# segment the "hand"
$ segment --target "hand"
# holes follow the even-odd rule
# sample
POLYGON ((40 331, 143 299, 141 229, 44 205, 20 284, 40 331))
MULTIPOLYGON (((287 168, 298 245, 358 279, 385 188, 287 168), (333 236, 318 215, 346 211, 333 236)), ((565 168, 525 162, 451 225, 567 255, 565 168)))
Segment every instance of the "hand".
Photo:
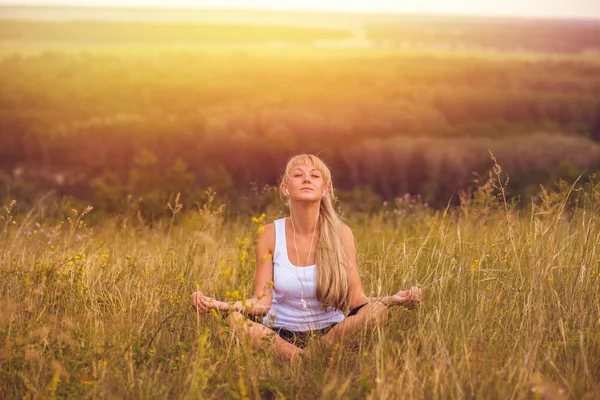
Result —
POLYGON ((421 302, 422 297, 422 293, 420 288, 416 286, 412 286, 410 290, 402 290, 392 297, 397 305, 401 305, 407 307, 413 307, 421 302))
POLYGON ((192 294, 191 301, 191 306, 200 314, 205 314, 209 313, 211 309, 216 308, 214 303, 214 299, 204 296, 201 291, 197 291, 192 294))

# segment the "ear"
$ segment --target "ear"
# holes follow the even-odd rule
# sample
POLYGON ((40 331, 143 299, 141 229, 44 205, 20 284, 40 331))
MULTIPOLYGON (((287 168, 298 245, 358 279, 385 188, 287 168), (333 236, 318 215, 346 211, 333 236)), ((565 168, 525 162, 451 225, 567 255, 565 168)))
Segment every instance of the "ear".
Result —
POLYGON ((280 187, 281 192, 284 197, 286 197, 290 195, 286 192, 287 188, 286 185, 282 184, 280 187))

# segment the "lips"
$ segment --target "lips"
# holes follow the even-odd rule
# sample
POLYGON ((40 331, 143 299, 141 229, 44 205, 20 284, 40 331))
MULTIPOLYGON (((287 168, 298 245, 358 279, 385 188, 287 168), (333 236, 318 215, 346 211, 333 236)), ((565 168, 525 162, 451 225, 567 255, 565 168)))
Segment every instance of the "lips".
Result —
POLYGON ((311 188, 303 188, 299 190, 302 190, 300 191, 307 190, 313 191, 313 189, 311 188))

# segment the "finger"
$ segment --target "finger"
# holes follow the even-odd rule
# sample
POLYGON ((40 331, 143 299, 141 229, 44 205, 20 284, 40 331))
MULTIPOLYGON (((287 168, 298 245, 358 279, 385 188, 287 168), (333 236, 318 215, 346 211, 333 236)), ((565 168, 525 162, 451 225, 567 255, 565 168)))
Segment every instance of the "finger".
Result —
POLYGON ((203 295, 201 300, 204 305, 208 308, 210 308, 213 303, 213 299, 209 297, 204 296, 203 295))
POLYGON ((411 287, 410 292, 410 300, 412 301, 414 299, 415 295, 415 287, 413 287, 415 286, 411 287))
POLYGON ((197 305, 197 301, 198 303, 196 293, 192 293, 191 300, 190 299, 191 305, 191 306, 195 308, 197 305))
POLYGON ((202 295, 201 300, 204 304, 211 304, 213 302, 213 298, 205 296, 203 296, 202 295))
POLYGON ((205 312, 209 312, 212 307, 211 308, 212 300, 211 298, 210 301, 207 301, 203 299, 200 299, 200 303, 202 307, 205 312))
POLYGON ((203 309, 207 308, 199 301, 201 300, 196 299, 196 301, 194 305, 194 309, 197 311, 202 313, 206 311, 203 309))
POLYGON ((199 307, 203 308, 201 309, 205 309, 207 308, 207 304, 205 300, 201 297, 199 298, 198 299, 198 303, 199 307))
POLYGON ((414 289, 412 293, 412 297, 411 299, 415 302, 419 300, 420 298, 420 291, 418 289, 414 289))
POLYGON ((415 303, 419 303, 421 301, 422 295, 420 290, 418 291, 416 291, 414 297, 414 301, 415 303))
POLYGON ((198 293, 195 298, 195 303, 197 307, 204 311, 204 310, 206 307, 206 306, 203 301, 203 296, 199 293, 198 293))

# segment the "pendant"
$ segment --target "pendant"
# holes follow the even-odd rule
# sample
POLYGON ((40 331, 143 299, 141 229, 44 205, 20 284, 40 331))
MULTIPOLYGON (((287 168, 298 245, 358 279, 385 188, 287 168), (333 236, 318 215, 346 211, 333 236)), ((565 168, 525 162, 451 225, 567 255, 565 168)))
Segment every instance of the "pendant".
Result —
POLYGON ((307 306, 306 301, 302 298, 300 302, 303 308, 307 308, 307 306))

